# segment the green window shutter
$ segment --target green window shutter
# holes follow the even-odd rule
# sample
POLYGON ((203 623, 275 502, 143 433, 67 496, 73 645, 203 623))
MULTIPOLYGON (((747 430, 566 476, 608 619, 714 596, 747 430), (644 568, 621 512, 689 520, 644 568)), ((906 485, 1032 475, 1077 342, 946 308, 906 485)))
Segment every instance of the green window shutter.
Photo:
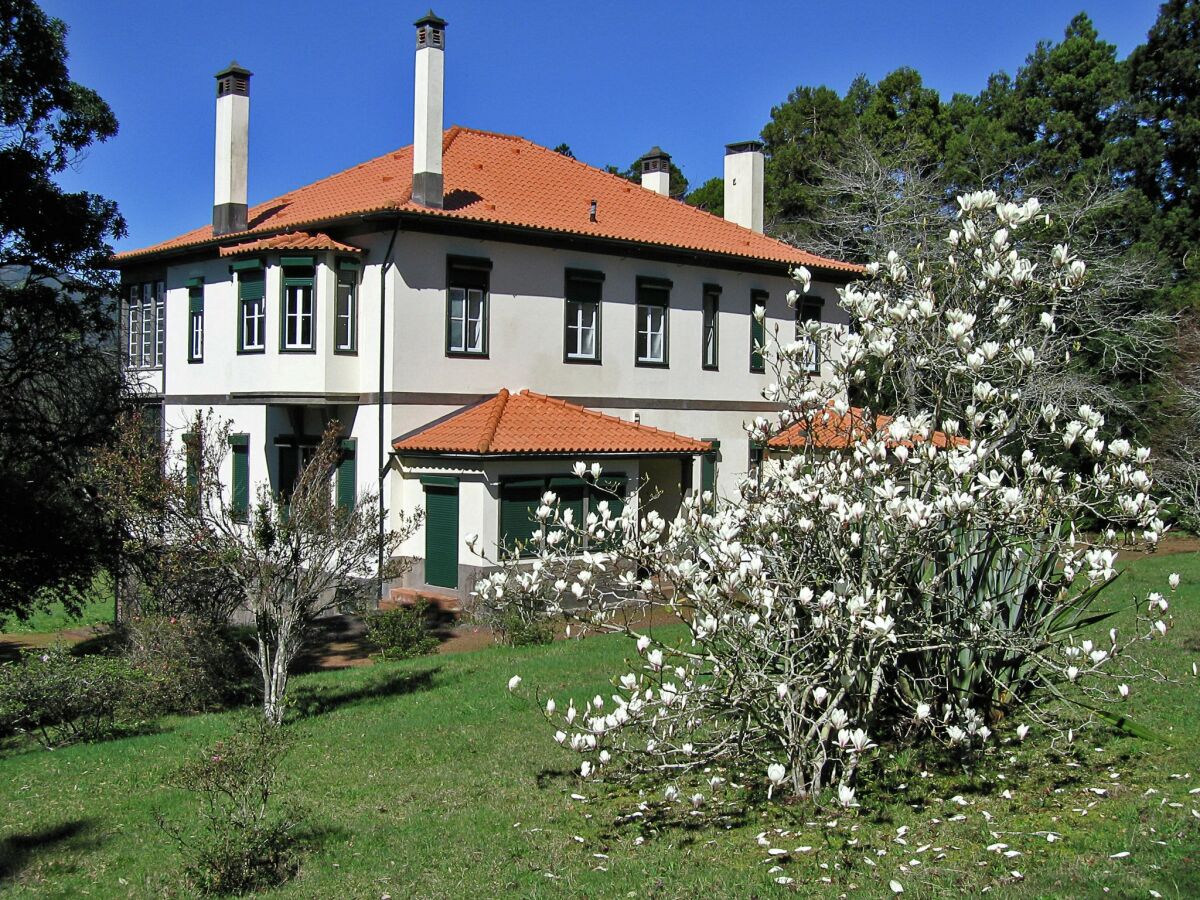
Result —
POLYGON ((260 268, 243 270, 238 273, 239 298, 244 301, 261 299, 265 298, 265 283, 264 270, 260 268))
POLYGON ((575 525, 581 525, 584 520, 584 505, 589 485, 584 481, 574 477, 555 477, 550 480, 550 489, 558 495, 560 516, 569 509, 573 511, 575 525))
POLYGON ((532 516, 540 502, 540 498, 546 483, 544 478, 504 481, 501 486, 500 538, 502 546, 511 551, 519 542, 526 552, 531 552, 530 539, 537 528, 532 516))
POLYGON ((427 484, 425 488, 426 513, 425 520, 425 582, 430 585, 453 588, 458 587, 459 503, 458 486, 447 487, 427 484))
POLYGON ((189 431, 182 436, 185 449, 186 504, 189 511, 195 513, 199 507, 199 499, 201 452, 199 436, 195 431, 189 431))
POLYGON ((766 327, 765 314, 767 293, 755 291, 751 295, 751 305, 752 309, 751 326, 750 371, 756 373, 762 373, 766 370, 763 350, 766 340, 766 327), (762 308, 764 315, 760 319, 757 313, 762 308))
POLYGON ((351 510, 355 507, 357 499, 356 468, 356 440, 352 439, 342 440, 340 446, 340 456, 337 468, 336 485, 337 506, 342 509, 351 510))
POLYGON ((232 474, 231 511, 235 521, 244 522, 248 520, 250 504, 249 451, 249 435, 243 434, 230 435, 230 442, 232 454, 232 474))

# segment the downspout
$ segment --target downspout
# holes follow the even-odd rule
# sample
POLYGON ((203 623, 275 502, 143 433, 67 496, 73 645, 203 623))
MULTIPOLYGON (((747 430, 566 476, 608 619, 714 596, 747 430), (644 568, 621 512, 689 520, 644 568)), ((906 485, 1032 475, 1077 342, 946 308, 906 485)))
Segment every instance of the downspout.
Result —
POLYGON ((400 219, 397 218, 391 234, 380 272, 379 325, 379 356, 377 409, 379 438, 378 449, 378 549, 377 572, 377 593, 379 600, 383 600, 385 518, 384 483, 390 455, 385 446, 387 442, 385 427, 385 370, 386 312, 386 282, 387 272, 392 260, 392 254, 396 237, 400 227, 400 219))

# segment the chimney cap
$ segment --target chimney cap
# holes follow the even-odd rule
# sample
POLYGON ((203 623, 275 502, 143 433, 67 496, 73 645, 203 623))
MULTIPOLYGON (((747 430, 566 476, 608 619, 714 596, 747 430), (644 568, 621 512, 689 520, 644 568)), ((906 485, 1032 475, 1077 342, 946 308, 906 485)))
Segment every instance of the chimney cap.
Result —
POLYGON ((249 70, 239 65, 236 60, 232 60, 225 68, 216 73, 214 77, 219 79, 231 75, 237 75, 249 78, 253 73, 249 70))
POLYGON ((414 22, 414 27, 420 27, 426 25, 431 25, 437 28, 443 29, 447 27, 448 23, 443 19, 439 17, 430 9, 426 15, 414 22))
POLYGON ((762 152, 765 146, 763 142, 758 140, 750 140, 727 144, 725 149, 726 155, 733 155, 748 152, 762 152))
POLYGON ((670 159, 670 155, 664 151, 657 145, 655 145, 646 153, 641 158, 641 160, 657 159, 660 158, 670 159))

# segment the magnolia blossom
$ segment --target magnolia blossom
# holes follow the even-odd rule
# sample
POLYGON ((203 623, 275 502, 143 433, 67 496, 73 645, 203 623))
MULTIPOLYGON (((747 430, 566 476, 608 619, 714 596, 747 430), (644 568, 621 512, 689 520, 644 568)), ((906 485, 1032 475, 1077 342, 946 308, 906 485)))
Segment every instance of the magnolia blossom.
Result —
POLYGON ((508 680, 508 689, 510 692, 515 691, 517 687, 521 684, 522 680, 521 676, 515 675, 508 680))

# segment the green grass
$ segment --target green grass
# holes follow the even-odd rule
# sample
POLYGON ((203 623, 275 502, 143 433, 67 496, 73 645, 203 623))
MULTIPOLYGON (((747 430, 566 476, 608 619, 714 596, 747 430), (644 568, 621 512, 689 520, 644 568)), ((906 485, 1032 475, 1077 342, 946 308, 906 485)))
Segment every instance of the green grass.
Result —
POLYGON ((112 622, 114 601, 111 580, 102 574, 96 578, 89 593, 77 615, 70 613, 61 601, 52 601, 46 608, 37 610, 26 620, 0 614, 0 633, 11 634, 22 634, 45 633, 112 622))
MULTIPOLYGON (((852 814, 773 806, 732 827, 676 825, 653 831, 613 824, 623 804, 567 774, 577 759, 554 744, 531 694, 591 697, 633 652, 629 643, 611 636, 524 650, 505 648, 305 676, 293 682, 295 747, 287 763, 286 794, 302 803, 323 834, 296 879, 270 897, 708 897, 885 895, 894 877, 911 897, 956 897, 990 888, 1005 897, 1116 896, 1200 897, 1200 822, 1190 814, 1200 797, 1200 716, 1190 665, 1200 655, 1200 555, 1140 559, 1109 592, 1113 597, 1164 586, 1168 572, 1181 571, 1185 583, 1175 601, 1176 629, 1150 647, 1155 662, 1175 683, 1135 690, 1129 712, 1170 739, 1167 747, 1098 731, 1077 740, 1078 768, 1027 746, 996 755, 983 778, 952 771, 921 779, 915 759, 896 760, 886 782, 859 790, 866 810, 852 814), (768 873, 773 863, 755 836, 775 828, 772 847, 814 849, 780 859, 784 872, 768 873), (504 686, 513 673, 523 675, 525 698, 511 696, 504 686), (999 841, 1022 854, 1012 859, 983 848, 999 841), (790 887, 774 883, 783 873, 796 880, 790 887), (586 804, 569 799, 577 791, 592 797, 586 804), (1037 831, 1062 835, 1051 844, 1037 831), (968 805, 945 802, 960 794, 968 805)), ((237 727, 234 713, 165 720, 159 733, 50 752, 26 751, 0 759, 0 888, 15 896, 64 897, 185 896, 178 858, 154 822, 157 810, 177 820, 190 814, 194 800, 161 786, 161 779, 189 756, 237 727)))

